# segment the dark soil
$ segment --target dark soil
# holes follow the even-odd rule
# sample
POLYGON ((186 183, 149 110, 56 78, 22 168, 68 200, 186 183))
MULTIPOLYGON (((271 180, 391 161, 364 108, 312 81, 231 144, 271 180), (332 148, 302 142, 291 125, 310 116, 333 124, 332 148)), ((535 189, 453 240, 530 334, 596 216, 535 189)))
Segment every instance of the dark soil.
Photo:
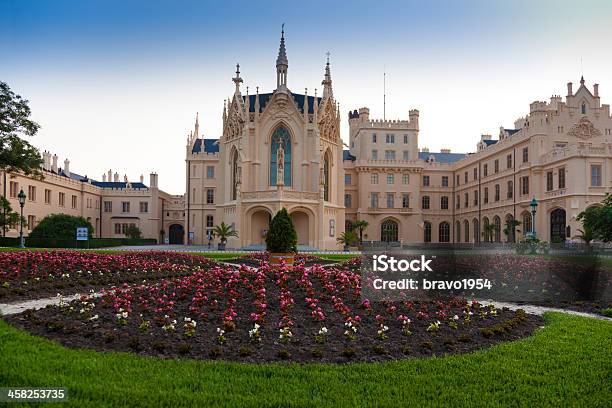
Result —
MULTIPOLYGON (((254 258, 250 258, 243 257, 234 259, 219 261, 222 263, 229 263, 237 265, 244 265, 250 267, 259 268, 261 265, 261 260, 254 258)), ((301 262, 296 262, 296 264, 301 263, 306 267, 310 267, 314 265, 321 265, 323 266, 336 265, 342 262, 337 261, 322 259, 316 260, 309 260, 301 262)))

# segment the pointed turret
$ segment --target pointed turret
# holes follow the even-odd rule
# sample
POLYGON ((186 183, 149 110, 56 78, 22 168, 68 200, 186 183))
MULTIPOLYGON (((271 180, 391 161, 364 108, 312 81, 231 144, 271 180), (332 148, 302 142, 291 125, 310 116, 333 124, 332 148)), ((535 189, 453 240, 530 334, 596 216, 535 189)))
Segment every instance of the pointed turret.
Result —
POLYGON ((304 122, 307 123, 308 123, 308 113, 309 109, 308 98, 308 92, 307 88, 305 88, 304 101, 303 108, 303 112, 304 122))
POLYGON ((283 87, 287 87, 287 79, 288 61, 286 53, 284 34, 284 23, 282 26, 281 37, 278 56, 276 61, 277 75, 277 89, 283 87))
POLYGON ((194 139, 200 138, 199 137, 200 133, 199 132, 199 112, 197 112, 196 115, 196 117, 194 131, 193 135, 194 139))
POLYGON ((237 62, 236 67, 236 78, 235 76, 232 80, 235 84, 236 88, 235 90, 235 94, 239 95, 240 93, 240 85, 243 81, 243 80, 240 76, 240 66, 237 62))
POLYGON ((324 79, 322 82, 323 87, 324 85, 323 95, 323 99, 331 98, 333 97, 332 82, 330 70, 330 65, 329 58, 330 54, 328 51, 327 56, 327 60, 325 70, 325 74, 324 79))

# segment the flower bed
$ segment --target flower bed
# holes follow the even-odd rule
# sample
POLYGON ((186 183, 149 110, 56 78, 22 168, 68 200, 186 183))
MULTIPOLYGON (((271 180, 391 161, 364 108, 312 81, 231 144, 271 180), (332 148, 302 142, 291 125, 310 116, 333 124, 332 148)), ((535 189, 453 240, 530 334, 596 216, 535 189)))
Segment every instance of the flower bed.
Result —
MULTIPOLYGON (((260 267, 264 262, 268 263, 270 259, 269 252, 255 252, 250 254, 244 255, 234 259, 228 260, 226 262, 235 264, 244 265, 252 267, 260 267)), ((338 261, 324 259, 313 255, 298 253, 295 257, 295 263, 305 265, 303 266, 326 265, 338 264, 338 261)))
POLYGON ((77 251, 18 251, 14 252, 0 252, 0 303, 23 299, 40 298, 58 294, 73 294, 79 292, 88 292, 92 289, 97 290, 107 285, 153 280, 190 274, 196 268, 210 267, 216 263, 203 257, 171 252, 146 251, 115 254, 107 254, 77 251))
POLYGON ((360 275, 355 271, 359 262, 353 261, 339 267, 324 268, 320 266, 272 267, 266 264, 258 270, 244 267, 237 269, 220 265, 194 270, 192 274, 145 284, 127 284, 104 291, 99 298, 85 296, 76 301, 8 317, 8 321, 33 333, 57 340, 67 346, 109 350, 130 351, 148 355, 257 362, 274 361, 325 362, 373 361, 466 352, 526 336, 543 323, 541 318, 455 298, 433 302, 371 302, 362 298, 360 275))

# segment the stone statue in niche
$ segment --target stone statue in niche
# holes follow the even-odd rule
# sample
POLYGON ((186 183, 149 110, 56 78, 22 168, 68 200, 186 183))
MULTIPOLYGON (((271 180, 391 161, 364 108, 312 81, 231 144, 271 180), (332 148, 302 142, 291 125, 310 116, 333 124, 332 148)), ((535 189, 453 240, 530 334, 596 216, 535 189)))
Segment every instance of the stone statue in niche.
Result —
POLYGON ((284 185, 284 165, 285 159, 284 155, 283 140, 284 139, 280 138, 278 143, 277 156, 277 185, 281 186, 284 185))

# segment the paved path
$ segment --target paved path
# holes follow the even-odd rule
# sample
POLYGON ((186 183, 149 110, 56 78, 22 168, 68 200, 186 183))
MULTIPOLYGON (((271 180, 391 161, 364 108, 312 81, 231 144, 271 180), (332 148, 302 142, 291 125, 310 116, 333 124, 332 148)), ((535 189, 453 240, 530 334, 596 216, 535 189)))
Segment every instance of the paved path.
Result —
POLYGON ((521 309, 525 310, 525 312, 530 314, 541 315, 547 312, 559 312, 579 316, 604 320, 612 321, 612 318, 597 314, 576 311, 565 309, 540 306, 524 304, 520 304, 508 302, 490 301, 485 301, 479 300, 480 303, 484 304, 488 304, 492 303, 498 308, 507 307, 512 310, 521 309))

